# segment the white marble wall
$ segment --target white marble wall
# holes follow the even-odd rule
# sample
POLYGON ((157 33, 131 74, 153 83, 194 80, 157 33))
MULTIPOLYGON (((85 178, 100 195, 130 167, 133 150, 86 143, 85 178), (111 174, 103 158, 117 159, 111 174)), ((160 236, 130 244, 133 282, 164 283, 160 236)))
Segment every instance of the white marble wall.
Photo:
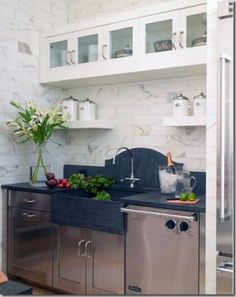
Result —
POLYGON ((156 4, 168 2, 173 0, 118 0, 120 1, 114 0, 81 0, 83 1, 75 0, 69 0, 68 21, 70 23, 78 22, 79 21, 91 19, 95 17, 99 17, 111 14, 115 14, 118 12, 126 11, 135 8, 140 8, 145 7, 152 4, 156 4))
MULTIPOLYGON (((26 99, 38 101, 43 104, 48 104, 66 96, 62 90, 45 87, 39 85, 38 75, 39 65, 39 34, 40 30, 53 28, 54 26, 66 24, 67 18, 67 8, 68 0, 31 0, 0 0, 0 104, 1 108, 0 121, 0 185, 28 180, 29 176, 29 145, 18 145, 12 137, 10 131, 6 125, 6 121, 15 116, 14 110, 8 103, 12 99, 22 102, 26 99)), ((6 244, 5 239, 6 233, 0 231, 0 270, 5 269, 1 264, 6 262, 6 256, 1 251, 1 246, 6 244)), ((0 197, 0 222, 3 230, 5 223, 6 206, 2 204, 2 197, 0 197)), ((57 152, 60 148, 55 145, 53 150, 57 152)))
POLYGON ((162 122, 163 116, 172 116, 172 102, 171 98, 172 94, 181 92, 188 97, 191 98, 203 91, 205 92, 205 86, 206 80, 205 76, 198 77, 160 80, 127 84, 88 88, 72 89, 68 91, 68 95, 72 95, 81 100, 88 98, 96 102, 97 108, 97 118, 102 119, 111 119, 114 125, 114 129, 110 131, 71 131, 67 133, 66 160, 67 163, 76 164, 103 165, 105 159, 112 158, 118 147, 122 146, 133 147, 147 147, 165 153, 169 151, 173 152, 174 159, 185 164, 186 169, 201 170, 205 170, 205 128, 201 127, 194 128, 190 128, 163 127, 162 122))

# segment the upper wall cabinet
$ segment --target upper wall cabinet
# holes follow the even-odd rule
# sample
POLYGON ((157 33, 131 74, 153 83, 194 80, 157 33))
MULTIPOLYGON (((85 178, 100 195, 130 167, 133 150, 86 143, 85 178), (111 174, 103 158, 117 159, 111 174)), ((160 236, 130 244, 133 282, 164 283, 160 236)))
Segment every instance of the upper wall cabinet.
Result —
POLYGON ((207 32, 206 15, 206 6, 202 4, 164 12, 151 12, 143 16, 139 16, 128 19, 116 21, 115 19, 107 24, 103 24, 93 21, 93 25, 73 27, 62 33, 45 35, 41 39, 41 44, 40 82, 68 88, 74 87, 141 80, 190 75, 197 75, 205 73, 206 57, 206 36, 207 32))
POLYGON ((206 35, 207 31, 206 20, 206 9, 205 5, 201 5, 167 13, 152 15, 140 19, 140 45, 141 51, 140 55, 141 67, 143 70, 150 69, 161 69, 204 64, 206 61, 206 35))

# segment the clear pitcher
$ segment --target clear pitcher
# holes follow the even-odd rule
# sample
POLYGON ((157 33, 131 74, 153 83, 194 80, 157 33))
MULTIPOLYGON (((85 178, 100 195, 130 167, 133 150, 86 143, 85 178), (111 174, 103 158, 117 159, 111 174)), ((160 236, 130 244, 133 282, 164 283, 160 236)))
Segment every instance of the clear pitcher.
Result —
POLYGON ((180 194, 180 193, 184 192, 191 193, 195 187, 197 183, 197 181, 195 177, 194 176, 190 176, 190 172, 188 171, 182 170, 184 171, 177 171, 176 174, 176 185, 175 198, 179 198, 180 194))

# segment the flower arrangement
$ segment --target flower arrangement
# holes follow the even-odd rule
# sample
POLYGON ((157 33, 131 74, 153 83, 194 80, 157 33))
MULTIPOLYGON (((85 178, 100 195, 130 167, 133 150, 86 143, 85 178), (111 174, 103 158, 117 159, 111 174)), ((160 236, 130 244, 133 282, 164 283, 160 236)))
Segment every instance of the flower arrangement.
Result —
POLYGON ((13 135, 19 139, 19 143, 24 143, 28 141, 32 141, 36 145, 38 149, 38 155, 34 169, 32 173, 31 182, 32 184, 36 184, 40 165, 43 169, 46 176, 46 167, 44 161, 43 154, 45 147, 46 143, 49 139, 53 133, 54 129, 60 127, 65 128, 64 123, 69 119, 69 115, 62 113, 62 109, 61 104, 58 104, 54 107, 47 108, 43 108, 37 105, 30 101, 25 101, 25 105, 22 105, 13 100, 9 103, 16 108, 18 112, 15 120, 8 121, 7 124, 8 126, 13 128, 13 135))

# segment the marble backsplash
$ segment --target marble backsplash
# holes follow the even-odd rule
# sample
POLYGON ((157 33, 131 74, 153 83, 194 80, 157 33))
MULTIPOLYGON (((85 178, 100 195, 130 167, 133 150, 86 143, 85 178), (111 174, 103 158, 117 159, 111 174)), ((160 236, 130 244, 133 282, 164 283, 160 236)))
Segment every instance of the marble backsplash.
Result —
POLYGON ((172 102, 171 98, 173 94, 181 92, 190 99, 201 92, 205 92, 206 84, 206 76, 199 77, 193 77, 174 79, 169 79, 128 84, 73 89, 69 90, 67 96, 71 95, 81 100, 88 98, 96 102, 98 119, 111 119, 114 125, 114 130, 71 130, 66 133, 65 162, 69 164, 92 165, 104 166, 104 160, 112 158, 119 146, 126 146, 130 148, 137 147, 144 147, 156 150, 164 154, 171 150, 175 161, 184 163, 186 169, 197 170, 205 170, 205 157, 206 131, 204 127, 164 127, 162 124, 163 117, 172 115, 172 102))

